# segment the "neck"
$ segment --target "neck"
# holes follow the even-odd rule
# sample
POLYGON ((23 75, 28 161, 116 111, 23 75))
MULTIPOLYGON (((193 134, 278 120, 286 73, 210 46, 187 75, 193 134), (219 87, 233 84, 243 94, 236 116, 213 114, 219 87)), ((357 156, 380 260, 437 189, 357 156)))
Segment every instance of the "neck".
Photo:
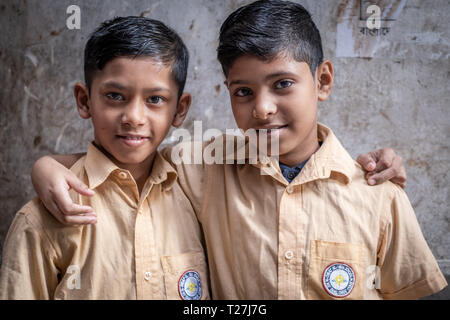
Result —
POLYGON ((94 145, 100 150, 117 166, 122 169, 128 170, 134 179, 137 185, 139 193, 140 194, 144 186, 146 181, 150 174, 152 168, 156 153, 156 151, 151 154, 143 161, 139 163, 135 164, 122 163, 116 159, 103 148, 94 142, 94 145))
POLYGON ((133 164, 121 165, 121 168, 128 170, 131 174, 136 182, 138 189, 140 195, 147 179, 148 178, 151 171, 155 156, 155 153, 154 153, 144 161, 141 163, 135 165, 133 164))
POLYGON ((317 128, 317 124, 316 124, 302 142, 295 147, 294 149, 287 153, 279 156, 279 161, 284 164, 288 166, 293 167, 307 160, 318 150, 320 146, 318 142, 317 128))

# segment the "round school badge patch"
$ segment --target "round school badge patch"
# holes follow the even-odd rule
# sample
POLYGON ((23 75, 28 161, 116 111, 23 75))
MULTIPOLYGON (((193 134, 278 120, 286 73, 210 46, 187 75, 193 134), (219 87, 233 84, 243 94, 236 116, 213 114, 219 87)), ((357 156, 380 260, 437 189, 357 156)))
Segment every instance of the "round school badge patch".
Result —
POLYGON ((344 263, 333 263, 326 267, 324 271, 322 280, 324 288, 328 294, 334 297, 341 298, 348 296, 351 292, 354 287, 355 283, 355 275, 354 271, 351 266, 344 263))
POLYGON ((183 273, 178 282, 178 286, 180 297, 184 300, 200 300, 202 295, 202 287, 200 277, 197 271, 192 270, 188 270, 183 273))

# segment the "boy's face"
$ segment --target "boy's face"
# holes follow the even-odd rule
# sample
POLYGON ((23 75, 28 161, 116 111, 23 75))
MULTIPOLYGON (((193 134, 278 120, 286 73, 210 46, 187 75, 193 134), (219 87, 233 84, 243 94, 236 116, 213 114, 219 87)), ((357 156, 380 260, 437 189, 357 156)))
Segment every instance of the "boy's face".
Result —
MULTIPOLYGON (((269 62, 250 55, 245 55, 236 59, 229 71, 226 81, 229 91, 233 113, 238 126, 245 131, 249 129, 273 129, 268 132, 268 142, 271 134, 279 136, 279 160, 285 164, 294 166, 307 159, 318 148, 317 135, 317 100, 325 100, 331 91, 332 81, 332 67, 329 61, 323 63, 316 72, 316 80, 312 75, 308 64, 304 62, 298 62, 282 54, 269 62)), ((269 145, 267 150, 271 150, 269 145)))
POLYGON ((105 151, 119 167, 130 169, 140 165, 148 166, 153 159, 154 153, 167 134, 171 125, 179 126, 183 121, 190 103, 190 96, 184 93, 178 102, 178 87, 172 78, 170 66, 163 65, 148 57, 140 57, 133 59, 125 57, 120 57, 109 61, 101 71, 97 71, 93 78, 90 94, 86 92, 87 88, 81 84, 76 84, 75 91, 80 115, 84 118, 92 118, 95 136, 95 143, 105 151))

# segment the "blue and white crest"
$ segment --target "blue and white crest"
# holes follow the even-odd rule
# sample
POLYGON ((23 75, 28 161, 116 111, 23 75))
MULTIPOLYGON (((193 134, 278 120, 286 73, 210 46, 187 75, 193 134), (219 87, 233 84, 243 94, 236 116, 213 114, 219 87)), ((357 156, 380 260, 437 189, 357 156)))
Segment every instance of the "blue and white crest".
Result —
POLYGON ((341 298, 348 296, 351 292, 354 287, 355 283, 355 274, 351 266, 344 263, 333 263, 326 267, 323 273, 323 278, 322 280, 324 288, 327 292, 329 294, 334 297, 341 298))
POLYGON ((180 297, 184 300, 200 300, 202 296, 202 289, 201 280, 199 275, 197 271, 192 270, 188 270, 183 273, 178 282, 178 286, 180 297))

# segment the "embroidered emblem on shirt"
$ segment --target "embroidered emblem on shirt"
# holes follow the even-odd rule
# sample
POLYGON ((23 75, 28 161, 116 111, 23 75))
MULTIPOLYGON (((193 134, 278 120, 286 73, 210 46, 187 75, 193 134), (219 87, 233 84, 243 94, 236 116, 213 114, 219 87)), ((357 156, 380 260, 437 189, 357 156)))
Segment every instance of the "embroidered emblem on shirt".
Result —
POLYGON ((333 263, 326 267, 323 273, 322 281, 324 288, 328 294, 334 297, 341 298, 348 296, 351 292, 355 284, 355 275, 354 271, 351 266, 344 263, 333 263))
POLYGON ((183 273, 178 282, 178 286, 180 297, 184 300, 200 300, 202 295, 202 287, 200 277, 197 271, 192 270, 188 270, 183 273))

